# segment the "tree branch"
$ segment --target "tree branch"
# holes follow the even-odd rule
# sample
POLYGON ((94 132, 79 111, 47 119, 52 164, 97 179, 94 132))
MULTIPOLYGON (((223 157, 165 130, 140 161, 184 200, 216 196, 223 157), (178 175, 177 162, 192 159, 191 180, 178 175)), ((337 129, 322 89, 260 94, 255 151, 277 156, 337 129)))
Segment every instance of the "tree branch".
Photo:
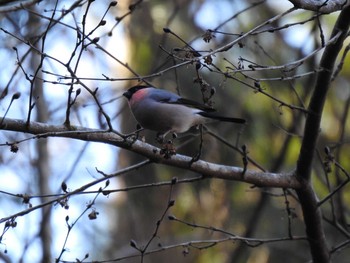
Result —
POLYGON ((320 63, 320 71, 318 72, 314 91, 308 109, 308 114, 305 125, 305 132, 302 143, 300 154, 297 165, 297 174, 307 181, 308 181, 311 173, 312 162, 319 132, 323 108, 330 85, 336 59, 342 47, 343 42, 346 37, 349 28, 350 20, 350 6, 349 6, 343 10, 340 15, 332 33, 331 38, 333 38, 338 35, 337 40, 326 47, 320 63))
POLYGON ((348 32, 350 24, 350 6, 348 5, 340 14, 332 32, 331 38, 339 36, 335 42, 327 46, 321 59, 320 65, 321 71, 318 73, 315 86, 308 109, 308 113, 299 157, 297 164, 296 174, 303 186, 302 188, 297 190, 298 197, 302 206, 303 213, 312 256, 314 262, 329 262, 330 258, 322 225, 322 221, 321 212, 317 204, 318 200, 312 188, 310 180, 312 167, 312 163, 318 137, 323 108, 330 85, 336 59, 341 49, 348 32))
POLYGON ((4 13, 18 10, 23 9, 26 7, 30 7, 30 6, 40 2, 42 0, 24 0, 20 1, 10 0, 2 0, 0 4, 0 13, 4 13))
MULTIPOLYGON (((243 168, 212 163, 201 160, 193 163, 192 158, 184 155, 177 154, 168 159, 164 158, 160 153, 160 149, 154 146, 139 140, 134 141, 129 138, 125 139, 114 132, 89 128, 73 126, 69 128, 64 125, 52 125, 36 122, 32 122, 27 126, 23 120, 5 118, 2 121, 2 130, 7 130, 27 133, 36 135, 26 140, 33 139, 51 137, 62 137, 76 139, 86 141, 105 143, 135 152, 142 155, 154 162, 190 170, 197 173, 201 174, 205 177, 222 179, 246 182, 257 186, 289 188, 297 189, 301 186, 300 182, 296 179, 294 172, 286 173, 279 173, 259 172, 252 170, 246 170, 243 176, 243 168)), ((7 145, 17 144, 21 142, 6 142, 7 145)))
POLYGON ((323 1, 317 0, 288 0, 296 7, 302 9, 319 12, 320 13, 330 13, 342 10, 345 6, 349 7, 349 0, 321 0, 323 1))

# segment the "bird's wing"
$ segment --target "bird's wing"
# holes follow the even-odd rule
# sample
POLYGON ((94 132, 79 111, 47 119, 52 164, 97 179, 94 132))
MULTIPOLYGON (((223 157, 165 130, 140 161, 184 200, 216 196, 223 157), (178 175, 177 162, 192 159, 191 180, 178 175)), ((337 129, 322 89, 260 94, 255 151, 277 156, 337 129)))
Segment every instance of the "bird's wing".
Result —
POLYGON ((216 110, 202 103, 197 102, 192 100, 183 98, 176 94, 169 92, 165 90, 157 90, 157 92, 151 95, 151 98, 162 103, 175 104, 187 106, 193 108, 194 108, 207 112, 212 112, 216 111, 216 110))
POLYGON ((175 98, 173 97, 169 97, 158 100, 163 103, 174 104, 182 105, 202 110, 206 112, 212 112, 216 111, 215 109, 208 106, 204 104, 191 100, 180 97, 175 98))

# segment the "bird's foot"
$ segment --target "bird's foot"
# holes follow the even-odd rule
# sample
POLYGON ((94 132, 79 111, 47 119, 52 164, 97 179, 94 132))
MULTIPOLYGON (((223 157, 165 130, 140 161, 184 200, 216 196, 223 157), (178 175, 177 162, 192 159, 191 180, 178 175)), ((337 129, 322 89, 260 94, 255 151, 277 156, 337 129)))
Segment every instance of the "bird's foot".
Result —
POLYGON ((165 135, 164 133, 157 133, 156 138, 155 139, 157 143, 162 144, 164 143, 165 135))
MULTIPOLYGON (((160 144, 164 144, 166 135, 168 134, 166 133, 159 133, 161 132, 157 133, 156 137, 156 141, 160 144)), ((176 133, 172 133, 172 138, 175 139, 177 138, 177 134, 176 133)))
POLYGON ((178 137, 176 133, 174 133, 176 132, 172 133, 172 138, 175 139, 178 137))

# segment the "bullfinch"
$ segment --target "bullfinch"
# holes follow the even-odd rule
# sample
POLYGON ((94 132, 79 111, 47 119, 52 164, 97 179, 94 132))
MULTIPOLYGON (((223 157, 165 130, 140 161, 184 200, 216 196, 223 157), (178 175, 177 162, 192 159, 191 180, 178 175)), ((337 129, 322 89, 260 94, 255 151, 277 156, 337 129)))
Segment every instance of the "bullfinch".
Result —
POLYGON ((215 113, 215 109, 203 104, 187 99, 183 98, 176 94, 171 92, 155 88, 151 86, 143 85, 138 85, 129 89, 123 94, 128 100, 129 106, 135 118, 142 127, 150 130, 157 131, 159 135, 165 136, 168 132, 175 133, 181 133, 185 132, 194 126, 207 123, 214 120, 244 124, 246 120, 239 118, 235 118, 220 116, 215 113))

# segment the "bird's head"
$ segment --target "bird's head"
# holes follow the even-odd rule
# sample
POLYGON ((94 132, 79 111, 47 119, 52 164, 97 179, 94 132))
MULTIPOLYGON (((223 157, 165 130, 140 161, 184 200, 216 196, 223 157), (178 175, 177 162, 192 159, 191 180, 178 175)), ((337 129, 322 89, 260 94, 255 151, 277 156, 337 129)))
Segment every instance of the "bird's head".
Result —
POLYGON ((124 96, 130 101, 132 99, 136 99, 136 97, 143 97, 147 92, 147 88, 150 88, 150 86, 142 85, 138 85, 133 87, 132 87, 127 90, 127 91, 123 93, 123 97, 124 96))

